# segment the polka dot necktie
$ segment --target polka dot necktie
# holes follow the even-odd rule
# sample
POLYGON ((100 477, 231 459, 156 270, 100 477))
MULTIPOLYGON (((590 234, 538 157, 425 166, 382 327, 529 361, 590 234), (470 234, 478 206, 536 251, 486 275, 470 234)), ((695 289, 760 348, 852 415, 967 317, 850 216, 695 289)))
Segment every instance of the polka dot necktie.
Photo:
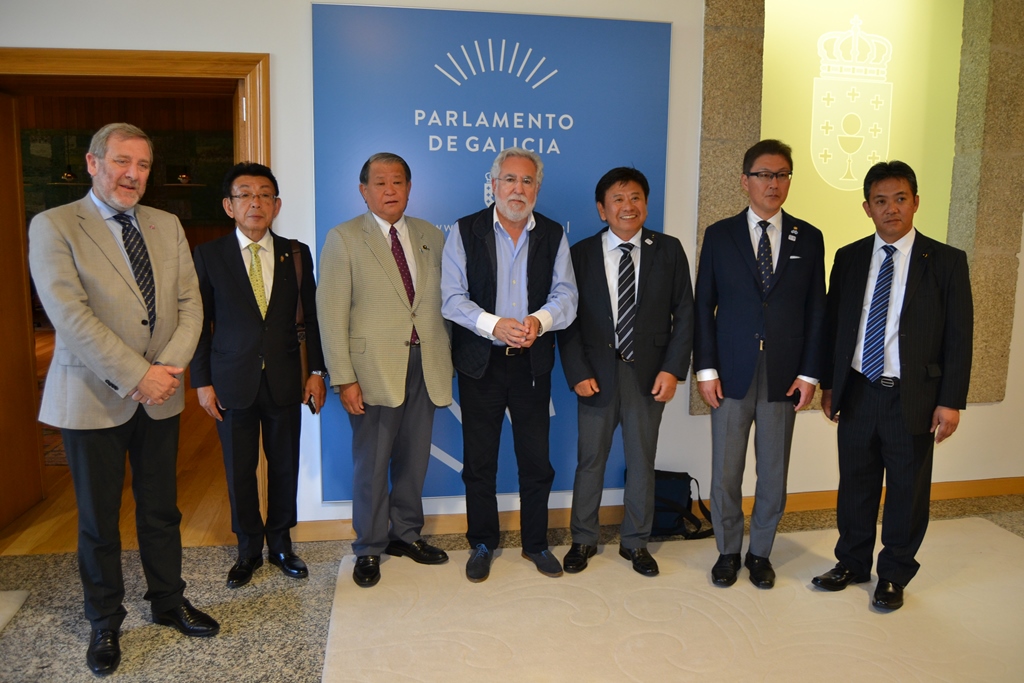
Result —
POLYGON ((266 298, 265 287, 263 276, 262 263, 259 255, 260 247, 259 243, 251 243, 248 247, 252 255, 251 263, 249 271, 249 279, 262 317, 265 318, 268 306, 266 298))
POLYGON ((771 245, 768 230, 770 223, 763 220, 758 222, 758 225, 762 230, 757 252, 757 264, 761 287, 762 294, 767 293, 773 272, 773 258, 771 245))

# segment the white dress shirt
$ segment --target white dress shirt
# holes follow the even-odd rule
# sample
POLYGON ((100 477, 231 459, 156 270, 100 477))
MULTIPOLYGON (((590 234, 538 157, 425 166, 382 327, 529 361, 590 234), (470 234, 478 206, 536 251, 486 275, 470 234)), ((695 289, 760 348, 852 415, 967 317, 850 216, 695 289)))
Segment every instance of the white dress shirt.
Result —
MULTIPOLYGON (((273 284, 275 258, 273 238, 270 230, 267 230, 263 237, 256 243, 260 245, 259 254, 262 270, 263 281, 266 301, 269 306, 273 284)), ((252 253, 248 246, 254 242, 248 237, 236 226, 235 234, 238 241, 247 275, 252 265, 252 253)))
MULTIPOLYGON (((884 359, 883 376, 900 378, 899 344, 898 339, 899 324, 905 292, 911 252, 917 230, 913 227, 909 233, 891 245, 897 249, 893 254, 893 279, 890 291, 889 307, 886 322, 884 341, 884 359)), ((878 274, 885 257, 885 252, 882 248, 886 243, 875 233, 873 251, 863 300, 861 317, 851 367, 861 373, 865 329, 878 274)))

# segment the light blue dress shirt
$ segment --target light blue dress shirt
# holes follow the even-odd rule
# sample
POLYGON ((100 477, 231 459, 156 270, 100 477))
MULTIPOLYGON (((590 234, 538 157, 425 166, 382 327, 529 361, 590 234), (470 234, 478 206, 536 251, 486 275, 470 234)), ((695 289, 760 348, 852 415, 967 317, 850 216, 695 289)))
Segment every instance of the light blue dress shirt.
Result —
POLYGON ((536 311, 528 311, 527 262, 529 239, 536 222, 532 214, 517 244, 513 244, 511 237, 503 227, 492 209, 497 261, 497 281, 495 311, 489 313, 470 299, 466 267, 466 255, 458 225, 452 228, 447 238, 443 252, 441 289, 442 297, 442 313, 445 318, 501 345, 493 335, 494 327, 500 318, 507 317, 521 322, 531 314, 540 321, 544 333, 564 329, 575 319, 578 299, 578 293, 567 239, 563 231, 555 259, 549 292, 544 306, 536 311))

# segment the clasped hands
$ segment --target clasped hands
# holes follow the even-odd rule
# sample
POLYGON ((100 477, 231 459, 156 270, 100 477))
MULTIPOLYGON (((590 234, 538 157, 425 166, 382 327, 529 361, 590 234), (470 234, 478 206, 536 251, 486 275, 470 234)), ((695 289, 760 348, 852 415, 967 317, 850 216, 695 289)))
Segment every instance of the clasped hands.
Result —
POLYGON ((166 365, 152 364, 138 385, 131 393, 131 398, 136 401, 148 405, 160 405, 174 395, 181 382, 177 376, 184 372, 184 368, 166 365))
POLYGON ((496 324, 492 333, 495 338, 512 348, 528 348, 536 341, 540 327, 540 320, 529 314, 522 323, 513 318, 500 318, 496 324))

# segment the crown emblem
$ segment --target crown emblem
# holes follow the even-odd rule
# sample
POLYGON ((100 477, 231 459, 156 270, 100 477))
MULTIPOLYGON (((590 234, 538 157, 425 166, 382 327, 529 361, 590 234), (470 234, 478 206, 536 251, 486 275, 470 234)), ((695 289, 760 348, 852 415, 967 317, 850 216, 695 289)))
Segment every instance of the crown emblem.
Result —
POLYGON ((817 49, 821 62, 820 71, 821 77, 886 81, 886 68, 892 56, 892 43, 882 36, 861 32, 862 22, 856 14, 851 21, 851 29, 844 32, 833 31, 823 34, 818 38, 817 49))

